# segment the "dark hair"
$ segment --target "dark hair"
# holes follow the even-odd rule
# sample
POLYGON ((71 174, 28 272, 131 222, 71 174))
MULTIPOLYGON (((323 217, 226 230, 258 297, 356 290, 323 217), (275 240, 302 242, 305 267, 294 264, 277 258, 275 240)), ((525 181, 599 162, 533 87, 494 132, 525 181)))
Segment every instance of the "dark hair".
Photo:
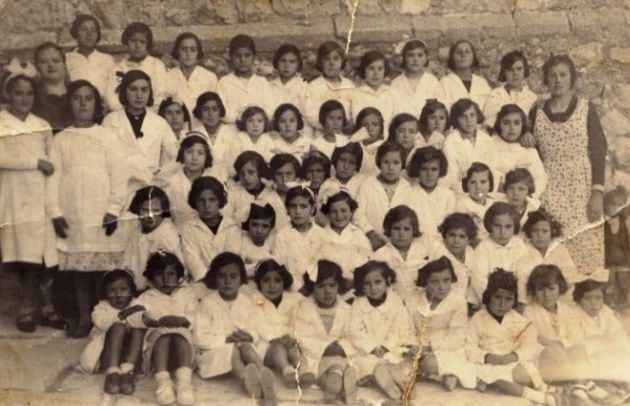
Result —
POLYGON ((497 116, 496 120, 494 124, 494 130, 503 138, 501 131, 501 120, 510 114, 519 114, 521 118, 522 125, 521 132, 519 139, 521 137, 529 130, 528 125, 528 119, 525 113, 518 105, 514 104, 507 104, 502 106, 497 116))
POLYGON ((555 238, 559 237, 562 233, 562 227, 560 223, 549 213, 543 208, 539 208, 538 210, 528 213, 528 217, 522 229, 528 238, 531 238, 532 229, 534 225, 542 221, 545 221, 549 223, 551 232, 551 237, 555 238))
POLYGON ((264 259, 259 262, 256 267, 254 275, 254 280, 257 287, 260 291, 261 285, 261 280, 266 273, 273 271, 278 271, 283 279, 283 290, 289 290, 293 282, 293 278, 285 266, 280 264, 273 259, 264 259))
POLYGON ((301 170, 301 166, 298 159, 294 155, 287 153, 280 153, 273 156, 269 164, 270 170, 271 175, 274 176, 278 170, 287 164, 289 164, 295 169, 296 178, 304 178, 301 170))
POLYGON ((555 283, 559 284, 559 290, 560 294, 566 293, 568 289, 568 285, 567 282, 558 266, 551 264, 542 264, 533 268, 527 281, 526 290, 529 297, 533 298, 535 295, 538 289, 549 286, 555 283))
POLYGON ((358 142, 351 141, 346 144, 342 146, 336 146, 333 151, 331 158, 331 161, 334 168, 337 165, 338 161, 343 153, 347 153, 351 155, 355 158, 356 162, 357 172, 361 169, 363 157, 363 150, 358 142))
POLYGON ((211 176, 201 176, 193 181, 191 188, 188 194, 188 204, 194 209, 196 209, 196 201, 204 190, 208 190, 212 192, 218 201, 219 208, 223 208, 227 203, 227 193, 222 182, 211 176))
POLYGON ((185 32, 178 35, 173 46, 171 53, 171 57, 176 60, 180 59, 179 58, 179 48, 184 40, 188 39, 192 39, 195 41, 197 48, 197 60, 201 60, 204 56, 203 47, 201 41, 198 36, 193 33, 189 32, 185 32))
POLYGON ((150 254, 143 274, 146 279, 152 280, 156 271, 165 269, 169 266, 174 266, 176 270, 178 279, 184 277, 184 266, 176 255, 169 252, 157 251, 150 254))
POLYGON ((187 107, 183 102, 181 103, 177 102, 170 96, 163 100, 160 104, 158 109, 158 113, 161 117, 165 117, 165 113, 166 109, 172 105, 178 105, 181 107, 184 119, 184 121, 190 124, 191 120, 190 114, 187 107))
POLYGON ((126 92, 128 87, 134 82, 138 80, 145 80, 148 82, 150 90, 149 97, 146 106, 151 107, 154 103, 154 94, 151 79, 144 71, 138 70, 130 70, 123 75, 122 80, 120 84, 117 89, 119 102, 126 107, 128 104, 127 94, 126 92))
POLYGON ((105 300, 107 288, 114 282, 122 279, 126 280, 130 288, 132 296, 135 296, 137 293, 137 289, 134 280, 133 276, 130 271, 121 269, 116 269, 109 271, 105 272, 99 282, 98 287, 98 296, 99 300, 105 300))
POLYGON ((325 125, 325 121, 328 115, 333 111, 342 110, 343 114, 343 126, 345 127, 347 124, 347 117, 345 109, 343 105, 337 100, 331 99, 326 101, 320 106, 319 113, 319 123, 323 126, 325 125))
POLYGON ((363 286, 366 276, 372 271, 376 270, 380 271, 388 286, 390 286, 396 282, 396 273, 385 261, 370 260, 354 270, 354 276, 353 285, 356 297, 365 296, 363 286))
POLYGON ((17 75, 8 77, 4 85, 5 91, 8 95, 12 92, 18 81, 22 80, 28 82, 31 86, 34 93, 36 92, 37 87, 37 83, 35 78, 29 77, 23 74, 19 74, 17 75))
POLYGON ((427 163, 437 160, 440 167, 438 176, 443 177, 447 174, 448 168, 448 162, 443 152, 440 150, 432 146, 427 146, 415 150, 409 162, 407 170, 408 175, 412 177, 418 177, 422 166, 427 163))
POLYGON ((440 110, 444 110, 446 114, 446 125, 449 126, 448 119, 448 110, 446 106, 441 102, 436 99, 429 99, 424 106, 420 114, 418 122, 419 122, 419 131, 424 135, 430 135, 428 132, 428 122, 429 116, 440 110))
POLYGON ((418 128, 418 120, 413 115, 406 113, 401 113, 393 117, 390 123, 388 130, 388 136, 387 141, 396 141, 396 131, 400 125, 406 122, 411 121, 415 122, 418 128))
POLYGON ((130 204, 129 211, 138 216, 140 215, 140 208, 144 202, 154 199, 158 199, 160 201, 163 210, 162 217, 170 217, 170 201, 167 195, 160 187, 154 186, 146 186, 136 191, 134 196, 130 204))
POLYGON ((514 273, 505 270, 501 268, 496 268, 488 277, 488 281, 487 286, 482 295, 482 302, 487 308, 493 294, 500 289, 506 290, 514 295, 514 300, 513 309, 518 305, 518 284, 517 279, 514 273))
POLYGON ((342 59, 342 69, 345 67, 346 61, 344 49, 342 47, 339 43, 332 41, 326 41, 319 46, 317 51, 315 68, 321 72, 323 72, 322 62, 324 58, 333 52, 338 52, 342 59))
POLYGON ((357 69, 358 76, 363 79, 365 79, 365 72, 368 66, 377 61, 383 61, 384 65, 384 75, 385 77, 389 76, 390 72, 389 62, 384 54, 380 51, 376 50, 372 50, 367 52, 361 57, 360 64, 357 69))
POLYGON ((358 208, 358 204, 354 198, 352 198, 348 192, 344 190, 340 190, 340 191, 329 197, 327 201, 322 205, 320 210, 324 215, 328 215, 330 211, 332 204, 337 202, 344 201, 348 204, 352 213, 358 208))
POLYGON ((256 47, 254 39, 251 36, 243 34, 238 34, 231 39, 229 43, 229 53, 230 57, 240 48, 246 48, 250 49, 253 54, 256 55, 256 47))
POLYGON ((454 72, 456 68, 455 66, 454 57, 455 51, 458 46, 462 44, 467 44, 470 46, 473 56, 473 60, 471 68, 475 69, 479 67, 479 62, 476 50, 470 41, 462 39, 456 42, 451 46, 449 50, 449 54, 447 64, 448 69, 454 72))
POLYGON ((491 192, 494 188, 494 179, 493 174, 489 167, 485 163, 477 162, 473 162, 468 169, 464 178, 463 177, 461 182, 462 186, 462 190, 467 193, 468 191, 468 186, 467 184, 474 174, 479 173, 488 172, 489 186, 491 192))
POLYGON ((208 168, 212 167, 213 163, 213 157, 211 153, 210 148, 206 139, 200 135, 195 134, 197 133, 193 133, 185 136, 181 141, 178 153, 176 158, 176 162, 184 163, 184 159, 185 151, 191 147, 196 144, 201 144, 206 154, 205 162, 204 163, 204 168, 208 168))
POLYGON ((343 277, 343 273, 341 267, 335 262, 324 259, 317 260, 317 277, 315 281, 311 281, 309 274, 305 273, 303 278, 304 280, 303 289, 306 296, 310 296, 314 292, 315 285, 320 284, 330 277, 334 278, 338 285, 338 293, 345 293, 348 289, 347 283, 343 277))
POLYGON ((524 78, 529 78, 529 65, 527 59, 521 51, 516 50, 506 53, 502 58, 500 64, 500 71, 498 77, 498 81, 502 82, 506 81, 505 71, 513 66, 516 62, 521 61, 523 62, 524 72, 524 78))
POLYGON ((235 264, 238 268, 240 273, 241 285, 246 284, 247 282, 247 277, 245 265, 241 256, 232 252, 225 251, 215 256, 211 262, 208 271, 203 279, 204 284, 210 289, 217 289, 217 279, 218 273, 221 269, 230 264, 235 264))
POLYGON ((309 187, 301 186, 295 186, 290 188, 286 193, 285 200, 284 199, 285 206, 288 210, 290 203, 294 198, 299 197, 303 197, 307 199, 310 203, 312 207, 312 215, 316 214, 315 213, 316 207, 316 203, 314 193, 309 187))
POLYGON ((301 54, 299 50, 295 45, 291 44, 283 44, 278 48, 274 54, 272 64, 275 69, 278 69, 278 65, 281 58, 286 54, 291 53, 297 56, 298 72, 302 70, 302 63, 301 54))
POLYGON ((377 108, 371 107, 365 107, 357 114, 354 130, 356 132, 362 128, 362 122, 367 116, 372 115, 377 115, 381 126, 381 136, 384 131, 384 119, 382 113, 377 108))
POLYGON ((576 283, 574 287, 573 295, 573 299, 576 303, 580 302, 585 294, 592 291, 597 290, 601 290, 605 297, 606 291, 606 283, 596 281, 592 279, 586 279, 586 280, 576 283))
POLYGON ((302 114, 296 106, 290 103, 283 103, 277 107, 274 113, 272 120, 272 130, 280 132, 279 125, 279 120, 281 115, 288 111, 292 111, 296 115, 297 123, 297 131, 304 129, 304 122, 302 114))
POLYGON ((53 42, 49 41, 42 43, 35 48, 34 55, 34 60, 36 64, 41 53, 49 49, 54 49, 60 53, 63 62, 65 66, 66 61, 66 57, 65 54, 62 49, 59 45, 53 42))
POLYGON ((416 285, 420 287, 426 287, 428 283, 428 280, 431 274, 440 272, 444 270, 449 270, 451 277, 451 282, 457 282, 457 277, 454 270, 453 266, 450 260, 446 256, 442 256, 435 260, 429 262, 418 270, 418 276, 416 281, 416 285))
POLYGON ((466 98, 462 98, 455 102, 451 107, 451 111, 449 117, 449 125, 455 129, 461 130, 458 123, 458 119, 470 108, 474 108, 477 116, 477 123, 480 124, 485 120, 485 118, 478 104, 470 99, 466 98))
POLYGON ((89 87, 92 91, 94 95, 94 100, 95 104, 94 108, 93 121, 100 124, 104 116, 104 110, 102 98, 97 88, 93 84, 86 80, 78 80, 70 83, 68 86, 66 94, 66 106, 69 112, 72 114, 72 97, 80 88, 85 87, 89 87))
POLYGON ((473 219, 470 214, 464 213, 452 213, 446 217, 438 227, 438 230, 441 234, 444 239, 450 230, 459 228, 464 229, 469 241, 474 241, 477 237, 478 229, 473 219))
POLYGON ((81 25, 85 22, 89 21, 93 21, 95 25, 97 33, 97 38, 96 43, 100 42, 101 38, 101 29, 99 21, 97 20, 95 16, 88 14, 78 14, 72 24, 70 28, 70 33, 73 39, 78 39, 78 31, 81 25))
POLYGON ((392 152, 396 152, 400 154, 402 167, 404 169, 406 165, 406 152, 403 146, 399 143, 395 141, 390 141, 386 141, 377 148, 375 159, 376 165, 380 168, 383 159, 386 154, 392 152))
POLYGON ((121 41, 123 45, 128 45, 128 42, 132 35, 138 33, 145 34, 147 41, 147 50, 150 50, 153 46, 153 34, 149 26, 141 22, 133 22, 126 26, 123 32, 121 41))
POLYGON ((206 92, 202 94, 197 98, 196 104, 193 110, 193 116, 200 120, 201 118, 201 109, 207 102, 211 101, 215 101, 219 108, 221 117, 225 117, 226 113, 225 107, 220 97, 217 93, 213 92, 206 92))
POLYGON ((269 168, 263 157, 259 153, 255 151, 248 150, 239 154, 235 160, 233 166, 236 172, 235 178, 236 182, 240 180, 239 173, 243 166, 250 162, 253 162, 256 169, 260 178, 269 179, 269 168))
POLYGON ((574 86, 577 79, 577 69, 572 59, 568 55, 562 54, 552 56, 545 62, 542 68, 543 72, 543 84, 548 86, 548 82, 547 77, 552 68, 559 65, 566 65, 569 69, 571 77, 571 87, 574 86))
POLYGON ((426 45, 423 41, 416 39, 412 39, 405 44, 401 52, 402 59, 401 64, 401 68, 407 69, 406 62, 406 54, 411 51, 415 49, 422 49, 424 52, 427 58, 425 65, 425 67, 429 65, 428 53, 428 49, 426 45))
POLYGON ((246 123, 249 119, 257 114, 262 114, 264 123, 264 127, 263 131, 267 132, 271 130, 271 127, 269 119, 264 109, 259 106, 249 106, 242 112, 240 120, 237 121, 237 128, 241 131, 246 131, 246 123))
POLYGON ((331 174, 331 162, 329 158, 325 155, 318 151, 311 151, 308 155, 302 162, 302 172, 306 178, 306 172, 307 168, 317 163, 321 164, 324 170, 325 176, 326 179, 330 178, 331 174))
POLYGON ((520 230, 520 224, 519 217, 515 210, 509 203, 503 202, 495 202, 489 207, 484 216, 483 221, 484 226, 490 234, 492 227, 492 223, 497 216, 504 215, 509 215, 513 221, 514 229, 514 235, 518 234, 520 230))
POLYGON ((249 213, 247 218, 241 225, 242 230, 249 231, 249 220, 267 219, 271 219, 271 230, 275 227, 276 218, 276 214, 274 208, 268 202, 264 207, 257 204, 251 203, 249 213))
POLYGON ((507 188, 513 184, 520 182, 524 182, 528 189, 528 195, 532 195, 535 191, 535 184, 534 179, 528 169, 524 168, 515 168, 515 169, 508 171, 505 177, 503 188, 504 194, 507 190, 507 188))
POLYGON ((411 220, 411 222, 413 233, 413 237, 416 238, 421 236, 421 234, 418 217, 415 211, 408 206, 403 204, 404 205, 399 205, 389 209, 384 217, 383 224, 384 232, 386 236, 390 237, 391 232, 391 228, 394 223, 407 219, 407 218, 411 220))

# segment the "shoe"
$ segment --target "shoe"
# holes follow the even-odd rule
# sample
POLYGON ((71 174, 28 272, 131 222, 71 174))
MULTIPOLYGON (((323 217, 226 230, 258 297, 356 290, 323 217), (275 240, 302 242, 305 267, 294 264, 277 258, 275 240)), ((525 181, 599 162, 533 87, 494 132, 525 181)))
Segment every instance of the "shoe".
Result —
POLYGON ((274 385, 274 378, 273 374, 269 368, 262 367, 259 374, 260 378, 260 383, 262 392, 262 396, 266 404, 275 404, 277 401, 274 385))
POLYGON ((115 372, 106 375, 104 385, 104 392, 111 395, 115 395, 120 393, 120 375, 115 372))
POLYGON ((86 337, 90 334, 92 327, 91 325, 83 325, 79 324, 69 329, 67 333, 67 336, 73 338, 78 339, 86 337))
POLYGON ((170 405, 174 403, 176 399, 175 394, 172 383, 173 382, 169 379, 162 382, 158 382, 158 387, 156 390, 156 400, 159 405, 170 405))
POLYGON ((455 390, 457 388, 458 380, 456 376, 452 375, 445 375, 442 380, 442 384, 445 389, 450 392, 455 390))
POLYGON ((314 372, 304 369, 298 369, 299 385, 301 389, 307 389, 311 387, 315 382, 316 380, 316 376, 314 372))
POLYGON ((298 385, 298 381, 296 379, 296 370, 292 367, 291 366, 287 366, 282 372, 282 376, 283 382, 286 387, 291 389, 295 389, 298 385))
POLYGON ((54 312, 46 313, 46 314, 42 313, 40 321, 40 325, 43 326, 53 328, 53 329, 64 330, 66 329, 67 325, 66 321, 58 314, 54 312))
POLYGON ((128 372, 120 375, 120 393, 124 395, 132 395, 135 391, 135 376, 133 372, 128 372))
POLYGON ((31 312, 19 315, 16 321, 16 326, 19 331, 26 333, 33 333, 36 329, 36 324, 34 316, 35 315, 31 312))
POLYGON ((192 385, 189 383, 186 384, 180 385, 179 384, 176 390, 177 394, 177 403, 181 406, 190 406, 194 405, 195 398, 192 385))

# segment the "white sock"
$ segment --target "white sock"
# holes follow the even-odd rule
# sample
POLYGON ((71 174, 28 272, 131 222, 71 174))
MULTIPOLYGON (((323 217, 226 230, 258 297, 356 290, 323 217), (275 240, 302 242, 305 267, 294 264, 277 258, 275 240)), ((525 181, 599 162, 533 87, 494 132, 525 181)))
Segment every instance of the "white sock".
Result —
POLYGON ((122 374, 126 374, 130 372, 133 372, 134 368, 134 365, 130 363, 124 363, 120 365, 120 373, 122 374))
POLYGON ((158 372, 155 374, 155 378, 158 383, 158 384, 163 383, 167 383, 171 381, 170 375, 168 371, 160 371, 162 372, 158 372))
POLYGON ((107 368, 106 373, 106 375, 114 373, 120 373, 120 369, 116 366, 112 366, 112 367, 107 368))
POLYGON ((191 382, 192 373, 192 369, 189 367, 179 367, 175 372, 175 376, 177 380, 178 385, 189 385, 191 382))
POLYGON ((522 397, 535 403, 542 404, 547 404, 546 400, 549 398, 545 395, 545 393, 535 390, 532 389, 528 387, 524 387, 522 397))

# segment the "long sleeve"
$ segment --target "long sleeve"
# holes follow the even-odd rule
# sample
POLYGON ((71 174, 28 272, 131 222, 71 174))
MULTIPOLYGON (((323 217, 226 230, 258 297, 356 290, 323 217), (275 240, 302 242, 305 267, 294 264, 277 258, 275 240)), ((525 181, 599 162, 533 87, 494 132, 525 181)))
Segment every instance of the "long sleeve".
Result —
MULTIPOLYGON (((162 133, 161 150, 160 162, 161 166, 171 162, 175 161, 179 149, 179 145, 177 139, 170 129, 167 125, 162 133)), ((163 123, 166 124, 166 122, 163 123)))
POLYGON ((201 300, 201 302, 197 308, 195 319, 195 329, 193 330, 195 345, 202 350, 209 350, 220 346, 224 344, 226 338, 224 333, 220 327, 223 323, 218 318, 222 312, 214 306, 213 300, 201 300))
POLYGON ((368 212, 368 202, 375 197, 371 195, 370 190, 370 182, 364 182, 359 188, 356 199, 358 204, 358 207, 354 214, 353 219, 354 223, 366 234, 375 230, 369 220, 370 216, 368 212))
POLYGON ((92 312, 91 316, 92 322, 96 328, 104 332, 106 332, 119 319, 111 317, 115 314, 111 310, 111 306, 108 304, 99 303, 92 312))
POLYGON ((541 194, 545 191, 547 187, 548 179, 545 169, 540 157, 535 149, 526 149, 527 153, 531 165, 528 169, 532 175, 535 181, 535 190, 534 197, 539 198, 541 194))
POLYGON ((466 336, 467 320, 466 307, 462 305, 462 307, 453 312, 446 328, 437 330, 431 336, 431 349, 435 351, 438 350, 456 350, 465 346, 466 336))
MULTIPOLYGON (((117 145, 109 145, 107 149, 107 159, 108 171, 110 182, 110 195, 107 207, 107 212, 114 215, 119 216, 123 213, 127 191, 128 175, 126 172, 124 165, 121 164, 122 158, 117 152, 117 145)), ((115 137, 112 133, 112 143, 115 137)))
POLYGON ((46 182, 47 208, 48 215, 52 218, 60 217, 64 215, 61 209, 60 194, 61 180, 63 176, 63 167, 60 146, 61 140, 59 139, 53 142, 49 152, 49 160, 55 168, 55 171, 48 178, 46 182))
POLYGON ((199 248, 199 241, 194 233, 188 232, 186 228, 184 228, 181 235, 183 256, 186 270, 191 277, 191 280, 198 281, 202 279, 206 274, 208 270, 208 265, 203 262, 201 250, 199 248))
POLYGON ((530 322, 529 321, 516 339, 514 352, 518 355, 519 361, 533 361, 540 350, 540 346, 538 343, 538 334, 534 323, 530 322))
POLYGON ((353 346, 360 351, 366 354, 370 353, 379 345, 370 333, 369 334, 368 328, 361 316, 359 309, 355 309, 354 306, 351 310, 350 320, 348 330, 348 337, 353 346))
POLYGON ((604 186, 605 172, 605 160, 607 149, 607 142, 605 134, 601 125, 600 119, 595 106, 589 101, 587 120, 587 122, 589 158, 591 163, 592 175, 592 184, 604 186))
POLYGON ((488 353, 480 347, 479 338, 479 323, 476 316, 472 318, 467 330, 466 341, 465 346, 467 357, 471 362, 478 364, 485 364, 485 355, 488 353))
POLYGON ((20 137, 26 135, 4 135, 0 137, 0 169, 21 170, 36 170, 38 165, 39 158, 30 153, 24 154, 19 147, 13 147, 9 141, 9 138, 14 137, 20 137))

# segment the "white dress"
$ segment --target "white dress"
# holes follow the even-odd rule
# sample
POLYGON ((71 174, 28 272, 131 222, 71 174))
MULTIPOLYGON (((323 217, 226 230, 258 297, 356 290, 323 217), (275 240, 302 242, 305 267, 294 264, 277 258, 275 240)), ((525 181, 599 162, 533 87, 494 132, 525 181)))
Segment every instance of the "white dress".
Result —
POLYGON ((395 108, 395 114, 408 113, 418 118, 428 99, 437 99, 443 102, 442 86, 436 76, 429 72, 425 71, 419 79, 415 89, 412 86, 411 82, 404 73, 398 76, 391 81, 391 86, 399 95, 395 108))
POLYGON ((351 92, 350 99, 350 114, 346 113, 352 118, 352 122, 356 124, 358 115, 364 108, 370 107, 375 108, 382 114, 384 122, 383 129, 389 128, 389 124, 395 113, 395 106, 399 97, 397 92, 393 88, 383 83, 379 88, 375 90, 367 85, 363 85, 356 88, 351 92))
POLYGON ((457 282, 453 283, 451 290, 452 294, 458 295, 465 299, 468 302, 473 302, 468 298, 472 295, 473 298, 477 296, 472 291, 470 284, 471 275, 475 273, 476 261, 474 249, 470 245, 465 247, 464 262, 462 262, 458 259, 444 246, 442 248, 442 254, 450 260, 457 278, 457 282))
POLYGON ((154 103, 152 109, 156 111, 163 99, 167 97, 170 93, 170 83, 166 68, 163 62, 154 56, 148 55, 140 62, 135 62, 130 60, 128 54, 114 66, 108 81, 108 89, 105 95, 105 101, 110 111, 122 108, 119 99, 117 89, 122 81, 122 75, 131 70, 140 70, 146 73, 150 77, 152 86, 154 103))
POLYGON ((418 208, 417 213, 421 232, 433 235, 438 234, 438 227, 447 216, 455 212, 457 200, 455 193, 451 189, 439 184, 429 193, 419 185, 412 185, 413 200, 418 208))
POLYGON ((537 100, 537 95, 531 90, 527 84, 524 84, 521 91, 508 91, 504 85, 491 90, 486 101, 485 107, 482 106, 486 124, 490 127, 494 127, 498 113, 505 104, 515 104, 519 106, 527 116, 537 100))
POLYGON ((612 309, 604 304, 598 314, 594 317, 589 315, 580 307, 576 310, 578 323, 583 337, 582 341, 590 357, 595 360, 603 359, 608 362, 615 358, 623 360, 626 365, 630 356, 630 340, 622 325, 612 309))
POLYGON ((237 133, 239 149, 237 152, 236 156, 246 151, 255 151, 262 155, 265 161, 269 163, 274 154, 273 150, 276 148, 276 140, 268 133, 261 134, 255 143, 246 132, 242 132, 237 133))
POLYGON ((469 214, 473 219, 478 230, 478 238, 481 239, 487 238, 489 234, 485 227, 483 222, 486 212, 496 201, 493 196, 487 194, 485 204, 481 204, 475 201, 467 194, 458 194, 459 198, 457 202, 455 211, 461 213, 469 214))
POLYGON ((241 119, 241 115, 247 107, 254 106, 260 106, 265 112, 270 120, 273 115, 275 104, 272 96, 273 90, 266 78, 254 74, 248 79, 243 79, 238 77, 233 73, 229 73, 219 79, 217 86, 217 91, 226 109, 226 115, 223 120, 227 123, 233 123, 241 119))
POLYGON ((342 76, 339 84, 332 84, 321 75, 309 83, 306 93, 305 102, 305 109, 303 113, 307 123, 314 129, 321 129, 322 125, 319 121, 319 115, 320 109, 323 103, 329 100, 336 100, 340 102, 344 108, 346 117, 350 118, 350 100, 351 94, 355 87, 352 81, 342 76))
POLYGON ((465 177, 467 171, 474 162, 482 162, 489 166, 488 162, 494 153, 492 139, 488 134, 481 130, 477 129, 474 143, 469 139, 464 139, 458 130, 453 130, 446 138, 443 149, 445 155, 448 163, 448 170, 447 174, 444 178, 444 185, 451 187, 455 192, 462 192, 461 180, 465 177))
POLYGON ((301 163, 304 157, 307 155, 311 148, 312 142, 312 137, 305 135, 303 130, 299 135, 297 139, 290 143, 285 140, 282 136, 277 136, 275 139, 275 144, 271 151, 275 154, 282 153, 290 154, 294 156, 301 163))
MULTIPOLYGON (((341 183, 335 176, 331 177, 325 180, 320 187, 320 191, 323 191, 327 189, 336 189, 334 190, 344 189, 356 201, 360 187, 367 177, 360 173, 357 173, 349 179, 345 184, 341 183)), ((317 206, 320 207, 324 203, 320 201, 317 206)))
POLYGON ((305 111, 305 99, 308 86, 308 82, 303 79, 301 75, 298 73, 285 83, 278 77, 269 82, 272 90, 271 95, 274 97, 275 101, 273 109, 271 113, 273 115, 278 106, 286 103, 293 104, 303 115, 305 111))
POLYGON ((200 95, 206 92, 216 92, 217 84, 217 78, 215 74, 202 66, 196 65, 187 80, 180 68, 173 68, 168 71, 168 82, 171 90, 170 93, 181 100, 186 106, 188 110, 191 114, 196 105, 196 101, 200 95))
POLYGON ((358 142, 362 149, 363 155, 362 163, 360 173, 366 176, 378 175, 379 170, 376 164, 376 153, 378 149, 385 141, 384 138, 366 145, 362 141, 369 138, 369 135, 364 127, 356 131, 349 140, 353 142, 358 142))
POLYGON ((256 266, 260 260, 271 258, 271 250, 275 242, 275 233, 273 230, 264 242, 262 246, 255 245, 249 236, 248 232, 244 230, 241 230, 236 251, 243 258, 247 272, 248 278, 253 279, 256 266))
POLYGON ((223 214, 232 218, 238 223, 242 223, 247 219, 250 209, 250 205, 256 200, 265 201, 271 205, 275 212, 276 218, 275 228, 279 229, 289 223, 288 215, 284 203, 277 193, 271 187, 267 186, 256 196, 251 194, 238 183, 228 189, 228 203, 222 210, 223 214))
POLYGON ((284 291, 282 295, 282 299, 277 307, 263 295, 257 291, 252 298, 254 305, 254 312, 250 317, 257 320, 264 328, 260 329, 260 338, 268 345, 271 340, 282 337, 286 335, 293 337, 295 332, 292 328, 292 323, 295 310, 302 300, 306 300, 304 296, 296 292, 284 291))
POLYGON ((344 279, 352 280, 354 269, 366 263, 373 254, 370 242, 362 230, 350 222, 339 234, 328 225, 324 229, 324 241, 321 247, 319 255, 319 259, 327 259, 335 262, 341 267, 344 279))
MULTIPOLYGON (((290 224, 289 224, 278 230, 272 250, 273 257, 286 266, 293 277, 294 282, 292 286, 292 290, 298 290, 302 287, 304 273, 312 269, 317 259, 319 259, 320 250, 326 239, 326 235, 323 229, 315 223, 311 227, 307 232, 303 233, 297 230, 290 224)), ((312 274, 310 279, 313 280, 312 274)))
POLYGON ((440 83, 442 87, 442 95, 443 99, 439 100, 445 104, 449 111, 454 103, 463 98, 467 98, 477 103, 480 109, 483 110, 491 90, 489 85, 485 78, 475 74, 472 74, 470 90, 469 92, 463 82, 457 74, 453 73, 450 73, 440 79, 440 83))
POLYGON ((112 76, 116 64, 113 57, 109 54, 95 50, 90 54, 87 57, 78 52, 78 48, 70 52, 66 53, 66 66, 69 77, 71 81, 86 80, 96 87, 102 97, 106 96, 109 90, 108 85, 108 81, 112 76))
POLYGON ((556 313, 550 312, 536 302, 530 302, 524 309, 523 315, 534 324, 538 333, 538 337, 550 340, 556 340, 561 342, 565 348, 581 343, 583 338, 583 334, 579 324, 577 321, 578 315, 573 306, 558 301, 556 313))
POLYGON ((240 141, 237 136, 238 131, 233 125, 221 124, 215 137, 210 137, 204 126, 200 125, 193 127, 194 131, 199 132, 205 136, 208 142, 213 160, 213 168, 217 169, 218 173, 224 173, 228 177, 233 177, 236 173, 233 164, 240 150, 240 141))
POLYGON ((313 135, 313 139, 311 143, 312 148, 320 152, 330 159, 332 159, 332 155, 336 147, 343 147, 348 143, 349 139, 345 135, 341 134, 334 134, 335 139, 333 143, 325 139, 323 134, 322 134, 321 130, 315 130, 313 135))

